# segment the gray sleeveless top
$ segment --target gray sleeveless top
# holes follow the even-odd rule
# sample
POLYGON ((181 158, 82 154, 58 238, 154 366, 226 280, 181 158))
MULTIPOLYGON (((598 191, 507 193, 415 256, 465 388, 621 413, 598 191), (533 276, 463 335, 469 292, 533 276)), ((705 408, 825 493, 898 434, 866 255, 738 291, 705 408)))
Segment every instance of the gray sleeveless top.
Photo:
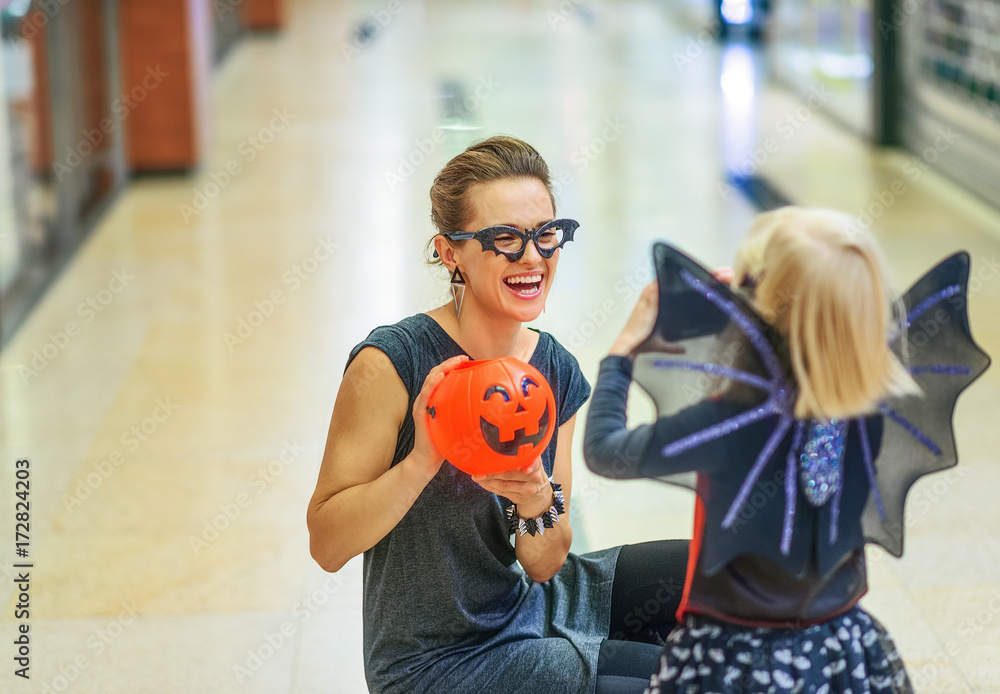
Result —
MULTIPOLYGON (((468 475, 445 462, 397 526, 364 555, 363 633, 366 677, 371 693, 504 693, 523 691, 575 694, 594 691, 599 648, 609 629, 610 595, 619 547, 581 556, 571 554, 558 574, 544 585, 530 581, 519 566, 503 515, 508 501, 477 486, 468 475)), ((429 370, 447 358, 466 353, 429 315, 419 313, 394 325, 378 327, 351 352, 349 363, 364 346, 375 346, 388 356, 409 392, 409 412, 429 370)), ((558 425, 568 421, 589 396, 590 388, 574 357, 544 331, 529 362, 549 380, 556 398, 558 425)), ((393 464, 403 459, 413 447, 414 423, 409 415, 399 430, 393 464)), ((558 431, 541 458, 546 471, 552 474, 558 431)))

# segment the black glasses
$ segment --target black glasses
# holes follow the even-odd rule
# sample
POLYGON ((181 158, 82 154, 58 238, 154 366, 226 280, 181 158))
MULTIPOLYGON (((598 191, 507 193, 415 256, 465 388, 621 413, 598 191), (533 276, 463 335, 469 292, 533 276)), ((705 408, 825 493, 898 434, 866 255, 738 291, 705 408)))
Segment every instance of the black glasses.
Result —
MULTIPOLYGON (((579 223, 570 219, 557 219, 533 229, 525 229, 523 232, 514 227, 503 225, 491 226, 473 233, 461 231, 443 232, 442 235, 453 241, 475 239, 479 241, 483 251, 492 251, 497 255, 504 255, 510 263, 521 259, 529 239, 534 243, 538 252, 542 257, 549 258, 567 242, 572 240, 579 223)), ((437 257, 436 250, 433 256, 437 257)))

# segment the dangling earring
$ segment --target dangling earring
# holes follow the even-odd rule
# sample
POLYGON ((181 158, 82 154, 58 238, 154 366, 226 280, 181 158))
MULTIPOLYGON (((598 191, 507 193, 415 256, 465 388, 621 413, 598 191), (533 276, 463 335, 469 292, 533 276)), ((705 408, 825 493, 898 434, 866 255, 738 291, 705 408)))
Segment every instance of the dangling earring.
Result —
POLYGON ((465 280, 457 265, 451 277, 451 286, 456 314, 456 320, 459 317, 466 287, 465 280))

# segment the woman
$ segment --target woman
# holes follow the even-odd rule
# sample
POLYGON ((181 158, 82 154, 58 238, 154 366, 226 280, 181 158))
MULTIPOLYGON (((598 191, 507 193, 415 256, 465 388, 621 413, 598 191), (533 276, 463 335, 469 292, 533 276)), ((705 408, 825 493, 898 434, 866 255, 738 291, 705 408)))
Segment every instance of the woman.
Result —
POLYGON ((551 513, 560 486, 565 512, 571 504, 571 447, 577 412, 591 391, 574 358, 551 336, 523 326, 540 315, 553 283, 562 247, 573 238, 576 222, 556 219, 547 166, 532 147, 512 137, 495 137, 473 145, 449 162, 436 178, 431 191, 434 255, 453 276, 454 302, 377 329, 351 352, 332 416, 326 451, 307 517, 313 558, 327 571, 337 571, 351 558, 364 552, 364 647, 366 676, 371 692, 613 692, 641 692, 656 661, 659 639, 672 629, 686 558, 686 542, 649 543, 578 556, 569 553, 573 532, 567 514, 551 513), (558 427, 543 455, 524 469, 473 478, 448 464, 429 439, 424 416, 430 394, 448 372, 466 360, 514 356, 532 364, 548 379, 556 398, 558 427), (507 512, 517 519, 538 520, 547 512, 556 516, 543 533, 508 534, 507 512))
POLYGON ((857 603, 867 589, 863 546, 872 539, 901 554, 902 501, 916 476, 955 464, 950 427, 954 399, 989 363, 971 340, 964 305, 969 258, 960 254, 942 263, 911 290, 909 308, 898 314, 913 322, 925 311, 945 314, 949 335, 939 341, 947 349, 912 354, 912 377, 890 348, 890 340, 899 338, 883 264, 871 235, 849 216, 828 210, 785 208, 759 216, 741 245, 731 278, 746 300, 725 292, 694 262, 667 246, 658 248, 658 284, 647 286, 626 326, 602 364, 586 426, 584 455, 592 471, 607 475, 626 450, 632 465, 613 469, 617 477, 658 477, 695 472, 698 497, 689 569, 679 616, 684 622, 670 635, 650 684, 650 694, 749 691, 822 693, 839 692, 898 694, 912 690, 901 660, 887 632, 857 603), (663 406, 656 423, 627 430, 625 411, 634 353, 654 344, 653 372, 643 382, 663 406), (665 406, 670 396, 682 392, 693 396, 677 409, 665 406), (877 530, 897 524, 893 538, 881 539, 877 530), (921 456, 935 466, 919 468, 921 456))

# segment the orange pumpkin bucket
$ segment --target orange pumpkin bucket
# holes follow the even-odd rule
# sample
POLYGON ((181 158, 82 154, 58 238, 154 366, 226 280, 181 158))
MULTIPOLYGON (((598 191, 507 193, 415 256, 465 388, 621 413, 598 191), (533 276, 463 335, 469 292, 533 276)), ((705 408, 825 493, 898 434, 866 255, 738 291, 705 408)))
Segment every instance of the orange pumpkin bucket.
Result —
POLYGON ((527 466, 540 456, 550 442, 556 423, 555 401, 550 385, 536 368, 512 356, 494 359, 466 362, 448 373, 430 397, 427 418, 431 439, 442 455, 457 468, 473 475, 496 473, 527 466))

